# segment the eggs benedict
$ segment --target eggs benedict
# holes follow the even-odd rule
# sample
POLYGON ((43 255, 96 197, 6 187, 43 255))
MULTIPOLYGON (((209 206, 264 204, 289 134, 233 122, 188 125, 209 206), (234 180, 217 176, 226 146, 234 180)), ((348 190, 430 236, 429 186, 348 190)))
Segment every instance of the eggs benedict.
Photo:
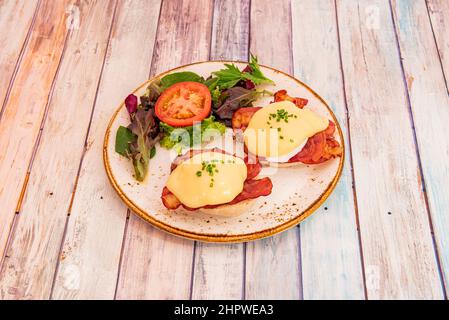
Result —
POLYGON ((220 149, 204 150, 192 150, 178 158, 172 164, 171 173, 163 190, 161 198, 165 207, 172 210, 176 209, 181 206, 190 211, 196 210, 213 215, 226 216, 236 216, 246 211, 257 197, 270 195, 272 188, 272 184, 270 178, 254 179, 259 173, 261 169, 260 163, 249 164, 247 160, 226 153, 220 149))
POLYGON ((241 108, 234 113, 233 120, 233 131, 242 130, 245 146, 250 154, 256 155, 261 161, 271 165, 284 166, 289 166, 299 163, 314 164, 323 162, 342 154, 342 149, 339 143, 334 139, 335 125, 332 121, 318 115, 311 110, 304 107, 307 100, 299 98, 290 98, 285 91, 281 98, 275 95, 275 102, 263 107, 241 108))

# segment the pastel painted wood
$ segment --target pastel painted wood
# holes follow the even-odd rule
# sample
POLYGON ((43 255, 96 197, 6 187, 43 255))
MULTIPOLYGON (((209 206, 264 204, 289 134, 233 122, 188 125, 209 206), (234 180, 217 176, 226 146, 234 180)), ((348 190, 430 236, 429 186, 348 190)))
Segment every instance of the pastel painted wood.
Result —
MULTIPOLYGON (((296 227, 283 233, 270 238, 248 243, 246 247, 245 294, 245 299, 297 299, 301 297, 299 249, 299 231, 296 227)), ((258 57, 263 63, 292 74, 293 68, 292 62, 291 33, 291 23, 290 0, 277 1, 276 6, 269 0, 258 0, 251 3, 250 51, 258 57), (277 21, 273 24, 265 21, 277 21), (267 39, 270 39, 270 45, 267 45, 267 39)))
POLYGON ((449 144, 445 128, 449 120, 448 82, 449 76, 449 0, 252 0, 124 0, 104 1, 48 0, 0 1, 0 299, 52 298, 57 299, 205 298, 306 299, 385 299, 411 298, 440 299, 448 296, 449 256, 448 220, 449 144), (344 132, 347 153, 344 173, 333 194, 320 209, 297 228, 271 238, 252 243, 227 245, 196 243, 171 236, 142 221, 128 210, 110 185, 104 170, 102 152, 104 134, 111 115, 125 97, 150 76, 190 62, 212 59, 247 60, 249 52, 256 54, 260 62, 294 74, 317 91, 335 111, 344 132), (70 9, 80 10, 79 28, 70 28, 70 9))
POLYGON ((45 1, 40 5, 36 20, 30 35, 29 43, 26 47, 12 87, 8 100, 5 105, 0 123, 0 164, 0 201, 1 205, 0 214, 0 257, 3 256, 8 236, 19 202, 34 148, 45 112, 54 77, 55 77, 63 50, 66 37, 68 31, 65 22, 65 11, 67 6, 71 1, 64 0, 60 1, 45 1), (52 24, 47 23, 52 20, 52 24))
POLYGON ((55 82, 53 94, 49 103, 48 112, 32 167, 28 184, 16 226, 0 277, 1 287, 0 291, 7 292, 2 297, 14 299, 26 297, 33 299, 46 299, 50 297, 53 279, 73 190, 77 177, 79 165, 84 149, 85 136, 88 128, 98 82, 109 37, 113 14, 116 2, 85 2, 78 6, 81 24, 72 31, 68 40, 64 57, 60 66, 60 72, 55 82), (38 278, 41 281, 31 281, 38 278))
POLYGON ((351 143, 363 255, 366 275, 366 290, 369 299, 443 298, 443 294, 439 277, 437 261, 435 257, 425 200, 420 183, 419 166, 415 148, 407 100, 389 5, 388 1, 378 0, 369 2, 361 1, 337 1, 337 9, 341 43, 343 69, 350 122, 351 143))
MULTIPOLYGON (((198 242, 195 248, 195 256, 192 286, 192 299, 241 299, 243 294, 243 285, 244 255, 245 253, 243 244, 211 244, 198 242)), ((249 1, 230 0, 216 0, 214 8, 212 39, 212 43, 210 55, 211 60, 218 59, 223 60, 227 59, 234 60, 246 60, 248 56, 249 28, 249 1)))
POLYGON ((32 0, 28 1, 4 1, 0 2, 0 30, 14 30, 14 32, 0 32, 0 44, 2 48, 0 55, 0 117, 1 119, 2 107, 7 95, 8 88, 12 84, 13 80, 14 71, 16 67, 20 62, 21 53, 26 44, 26 39, 33 21, 33 17, 37 9, 38 0, 32 0))
POLYGON ((292 18, 293 62, 296 77, 304 81, 313 88, 319 88, 318 93, 327 101, 339 120, 345 134, 346 152, 346 161, 344 170, 337 187, 329 198, 316 213, 301 224, 301 255, 303 290, 304 299, 364 299, 364 287, 352 184, 349 136, 347 130, 346 111, 339 57, 338 34, 334 2, 325 0, 309 0, 305 1, 292 1, 292 18))
POLYGON ((109 118, 118 104, 122 102, 124 97, 148 77, 153 49, 153 45, 142 46, 142 43, 154 44, 160 5, 160 0, 141 0, 137 1, 120 1, 116 10, 116 15, 96 100, 85 152, 80 170, 80 174, 70 212, 70 219, 68 223, 66 236, 64 241, 52 297, 56 299, 113 299, 115 294, 123 236, 125 228, 127 208, 116 195, 107 180, 102 157, 103 140, 109 118), (149 23, 142 25, 141 21, 148 19, 149 23), (73 284, 74 277, 80 281, 73 284), (127 74, 133 77, 122 76, 127 74))
POLYGON ((432 30, 424 1, 417 1, 393 0, 392 5, 407 85, 421 160, 426 193, 428 201, 435 240, 441 263, 445 283, 447 289, 449 284, 449 233, 449 216, 447 212, 449 208, 449 194, 446 189, 449 184, 449 168, 447 158, 449 154, 449 139, 441 138, 447 136, 447 125, 449 121, 449 100, 443 74, 439 60, 438 53, 432 34, 432 30), (438 141, 437 145, 428 142, 431 141, 438 141))
MULTIPOLYGON (((194 246, 192 241, 180 239, 152 227, 135 215, 131 215, 125 240, 122 266, 120 273, 117 294, 117 299, 189 299, 191 292, 191 281, 194 246)), ((151 74, 155 75, 176 66, 200 60, 207 60, 210 48, 213 2, 208 0, 194 1, 187 1, 165 1, 162 5, 151 70, 151 74)))
POLYGON ((249 24, 250 4, 250 0, 216 0, 214 4, 213 26, 212 35, 212 43, 210 53, 210 60, 239 60, 246 61, 248 57, 249 35, 249 24))
POLYGON ((449 37, 447 36, 447 32, 449 29, 449 1, 443 0, 427 0, 428 10, 431 21, 432 30, 436 41, 439 52, 439 59, 442 65, 444 71, 446 82, 446 87, 448 86, 449 70, 449 37))

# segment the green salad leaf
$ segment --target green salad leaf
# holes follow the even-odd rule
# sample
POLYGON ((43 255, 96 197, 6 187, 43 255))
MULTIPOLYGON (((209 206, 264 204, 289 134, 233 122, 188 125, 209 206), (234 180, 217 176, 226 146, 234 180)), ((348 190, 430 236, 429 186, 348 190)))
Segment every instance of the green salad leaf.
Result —
POLYGON ((153 146, 150 151, 150 159, 152 159, 156 154, 156 148, 157 147, 153 146))
POLYGON ((209 141, 217 135, 223 135, 226 129, 225 125, 215 120, 214 116, 210 116, 199 123, 192 126, 177 128, 162 122, 159 124, 163 135, 162 139, 160 141, 160 145, 166 149, 170 149, 174 148, 178 153, 181 153, 183 147, 191 147, 200 143, 209 141))
POLYGON ((137 137, 133 132, 126 127, 122 126, 120 126, 117 131, 116 134, 115 151, 121 155, 127 157, 129 157, 131 152, 131 144, 135 142, 137 137))
POLYGON ((204 85, 206 85, 209 89, 211 91, 215 89, 217 87, 219 79, 216 77, 210 77, 204 81, 204 85))
POLYGON ((234 112, 240 108, 252 106, 252 103, 260 97, 266 95, 273 95, 272 93, 266 90, 252 90, 246 89, 242 87, 233 87, 226 90, 222 93, 224 100, 222 103, 215 106, 214 113, 222 120, 231 120, 234 112))
POLYGON ((160 82, 160 86, 162 90, 162 91, 175 84, 180 82, 184 82, 188 81, 204 83, 204 79, 200 76, 197 74, 193 72, 186 71, 184 72, 178 72, 169 74, 161 78, 160 82))
POLYGON ((249 64, 250 69, 251 67, 251 72, 248 74, 246 74, 246 77, 257 85, 261 83, 272 83, 273 81, 265 76, 262 72, 258 63, 257 57, 251 54, 251 58, 249 64))
POLYGON ((218 78, 218 82, 217 84, 220 88, 225 89, 230 88, 236 85, 239 81, 244 79, 243 74, 238 67, 237 67, 233 64, 224 64, 226 68, 212 73, 218 78))
POLYGON ((225 64, 225 68, 215 72, 212 72, 213 75, 219 79, 217 84, 222 90, 230 88, 235 86, 239 82, 243 80, 248 80, 252 81, 255 85, 259 85, 263 83, 269 83, 274 82, 268 78, 264 76, 258 64, 257 59, 254 55, 251 55, 249 66, 249 68, 242 71, 239 68, 233 64, 225 64))

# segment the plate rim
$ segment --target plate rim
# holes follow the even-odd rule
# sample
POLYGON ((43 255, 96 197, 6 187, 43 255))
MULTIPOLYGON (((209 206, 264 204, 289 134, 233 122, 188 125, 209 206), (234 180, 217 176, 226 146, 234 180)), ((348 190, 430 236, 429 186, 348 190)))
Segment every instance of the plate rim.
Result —
MULTIPOLYGON (((334 113, 325 100, 306 84, 293 76, 285 72, 272 67, 260 64, 261 67, 267 68, 284 75, 306 88, 309 92, 322 102, 329 112, 335 124, 341 138, 341 145, 343 150, 337 170, 336 174, 323 193, 308 207, 295 217, 275 227, 270 228, 250 233, 230 235, 224 234, 199 233, 175 227, 152 217, 132 201, 120 187, 114 176, 109 162, 108 149, 111 128, 118 114, 124 106, 124 100, 114 112, 107 126, 103 143, 103 161, 108 178, 114 189, 122 200, 132 211, 135 214, 158 229, 183 238, 205 242, 224 243, 235 243, 251 241, 269 237, 287 230, 297 225, 310 216, 323 204, 334 190, 342 174, 345 160, 345 144, 343 132, 337 119, 334 113)), ((175 71, 181 69, 194 65, 214 62, 219 63, 247 63, 247 61, 233 60, 205 60, 179 66, 156 75, 142 84, 133 91, 133 93, 140 90, 155 80, 175 71)))

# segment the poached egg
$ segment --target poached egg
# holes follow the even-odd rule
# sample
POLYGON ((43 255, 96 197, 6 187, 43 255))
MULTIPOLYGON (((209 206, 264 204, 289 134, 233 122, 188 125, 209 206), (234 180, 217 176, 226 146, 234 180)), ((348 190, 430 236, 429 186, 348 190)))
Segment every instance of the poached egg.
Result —
POLYGON ((242 192, 245 181, 247 177, 247 167, 244 161, 240 158, 230 155, 218 152, 209 151, 197 154, 179 164, 171 173, 168 179, 166 186, 183 204, 191 208, 198 208, 209 205, 225 204, 233 200, 236 196, 242 192))
POLYGON ((271 162, 286 162, 302 150, 310 137, 321 131, 325 130, 329 124, 329 120, 318 115, 309 109, 301 109, 289 100, 270 104, 257 111, 252 117, 243 135, 245 144, 249 152, 265 159, 271 162))

